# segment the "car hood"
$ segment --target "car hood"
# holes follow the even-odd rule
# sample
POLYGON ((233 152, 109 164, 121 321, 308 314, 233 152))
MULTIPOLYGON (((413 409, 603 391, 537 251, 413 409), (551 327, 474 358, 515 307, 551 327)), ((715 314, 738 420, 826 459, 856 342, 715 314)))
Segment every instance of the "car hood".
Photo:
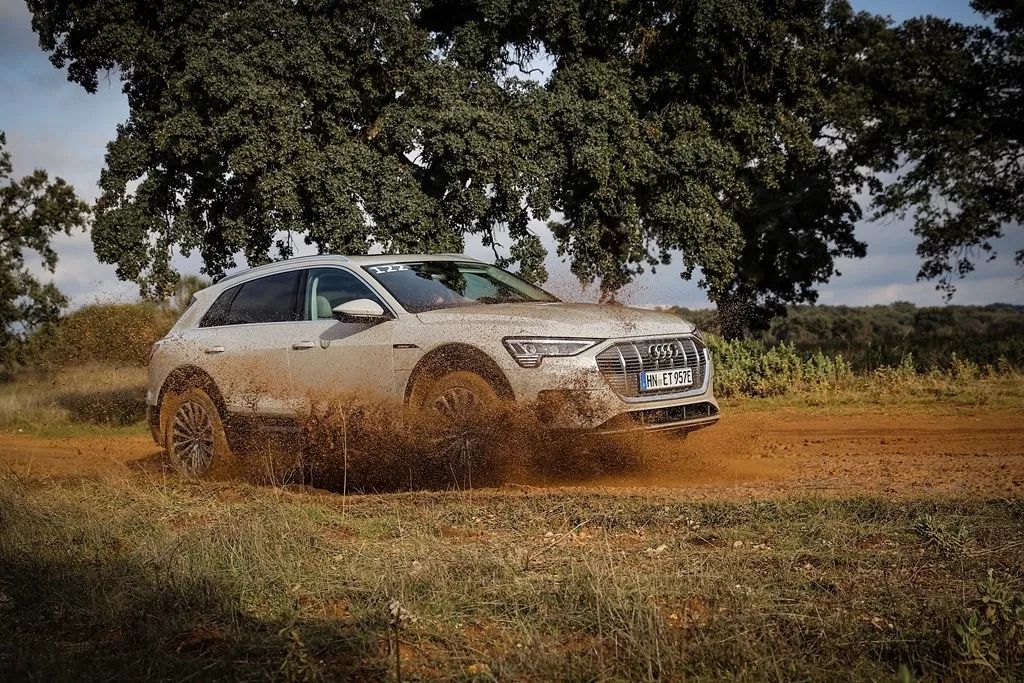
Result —
POLYGON ((602 339, 653 336, 690 333, 695 329, 694 325, 671 313, 638 309, 616 305, 555 302, 473 305, 420 313, 417 317, 424 324, 454 326, 461 328, 471 327, 474 331, 491 332, 500 337, 513 336, 529 336, 598 338, 602 339))

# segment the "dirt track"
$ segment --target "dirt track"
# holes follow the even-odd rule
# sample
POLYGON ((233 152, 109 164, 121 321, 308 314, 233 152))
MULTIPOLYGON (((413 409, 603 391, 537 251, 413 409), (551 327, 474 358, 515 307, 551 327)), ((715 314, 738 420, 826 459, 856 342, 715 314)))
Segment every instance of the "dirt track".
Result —
MULTIPOLYGON (((1024 416, 1017 414, 960 413, 952 415, 933 413, 886 414, 869 412, 834 417, 805 414, 731 411, 714 427, 691 435, 685 440, 668 437, 649 437, 642 440, 643 465, 615 475, 541 481, 535 476, 518 483, 534 486, 577 486, 608 488, 666 487, 711 496, 846 494, 869 493, 902 496, 1024 496, 1024 416)), ((33 476, 97 475, 160 470, 160 456, 151 440, 145 435, 52 438, 10 433, 0 435, 0 463, 19 474, 33 476)))

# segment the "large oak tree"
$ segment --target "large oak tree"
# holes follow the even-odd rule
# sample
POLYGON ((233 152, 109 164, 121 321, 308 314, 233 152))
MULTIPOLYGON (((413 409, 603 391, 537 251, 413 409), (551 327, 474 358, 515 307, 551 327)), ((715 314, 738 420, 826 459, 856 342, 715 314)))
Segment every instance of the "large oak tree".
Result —
POLYGON ((699 271, 708 294, 743 325, 789 303, 815 300, 817 285, 836 274, 836 258, 865 254, 852 228, 861 215, 856 192, 881 189, 870 168, 891 163, 892 149, 909 146, 878 92, 896 85, 884 82, 874 67, 886 58, 905 59, 892 28, 877 17, 854 13, 845 0, 357 0, 342 3, 321 0, 30 0, 34 26, 53 62, 90 91, 108 71, 121 78, 131 111, 108 150, 93 236, 97 255, 154 296, 173 285, 172 250, 200 251, 207 273, 217 278, 241 252, 251 264, 291 254, 296 237, 327 251, 460 249, 466 234, 478 233, 505 265, 516 264, 531 279, 543 279, 543 249, 530 221, 549 219, 559 248, 576 275, 612 293, 642 270, 680 255, 685 278, 699 271))

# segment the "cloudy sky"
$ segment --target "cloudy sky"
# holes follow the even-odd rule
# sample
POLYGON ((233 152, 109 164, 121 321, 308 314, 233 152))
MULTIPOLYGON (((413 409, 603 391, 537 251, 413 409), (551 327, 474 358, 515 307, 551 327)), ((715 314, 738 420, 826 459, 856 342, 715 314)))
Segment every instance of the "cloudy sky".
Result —
MULTIPOLYGON (((117 81, 105 84, 92 96, 51 66, 31 30, 29 14, 22 0, 0 0, 0 130, 5 130, 17 176, 40 167, 71 182, 81 195, 94 200, 106 145, 115 135, 116 126, 127 118, 127 104, 117 81)), ((858 236, 869 244, 866 259, 846 260, 840 264, 841 275, 821 288, 821 303, 854 305, 910 301, 923 305, 943 302, 933 283, 914 281, 920 262, 914 252, 916 241, 906 222, 892 221, 857 225, 858 236)), ((138 292, 133 284, 118 282, 111 267, 97 263, 86 233, 56 240, 60 261, 54 281, 76 304, 131 298, 138 292)), ((1000 257, 983 265, 961 284, 953 303, 967 304, 1001 302, 1024 304, 1024 282, 1013 262, 1012 253, 1024 247, 1024 232, 1018 228, 996 244, 1000 257)), ((669 267, 645 275, 623 292, 623 299, 635 304, 677 304, 692 307, 708 306, 706 295, 693 283, 680 280, 677 268, 669 267)), ((889 15, 898 20, 926 12, 963 21, 977 20, 966 0, 902 0, 898 3, 875 0, 852 0, 856 8, 889 15)), ((551 250, 548 267, 552 275, 548 288, 570 298, 586 297, 551 250)), ((176 260, 181 272, 198 272, 200 263, 195 257, 176 260)), ((489 253, 470 243, 467 252, 486 258, 489 253)))

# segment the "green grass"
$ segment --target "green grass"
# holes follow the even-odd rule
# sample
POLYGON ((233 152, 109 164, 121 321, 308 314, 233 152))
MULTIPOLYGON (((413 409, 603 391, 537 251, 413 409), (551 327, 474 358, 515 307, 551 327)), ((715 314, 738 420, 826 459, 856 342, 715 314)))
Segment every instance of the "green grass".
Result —
POLYGON ((1024 675, 1019 627, 1024 630, 1024 502, 847 500, 691 501, 667 495, 603 495, 594 493, 454 492, 351 497, 139 476, 131 479, 61 481, 1 479, 0 491, 0 678, 74 679, 390 679, 395 677, 395 642, 404 679, 610 680, 892 680, 896 678, 990 680, 1024 675))

